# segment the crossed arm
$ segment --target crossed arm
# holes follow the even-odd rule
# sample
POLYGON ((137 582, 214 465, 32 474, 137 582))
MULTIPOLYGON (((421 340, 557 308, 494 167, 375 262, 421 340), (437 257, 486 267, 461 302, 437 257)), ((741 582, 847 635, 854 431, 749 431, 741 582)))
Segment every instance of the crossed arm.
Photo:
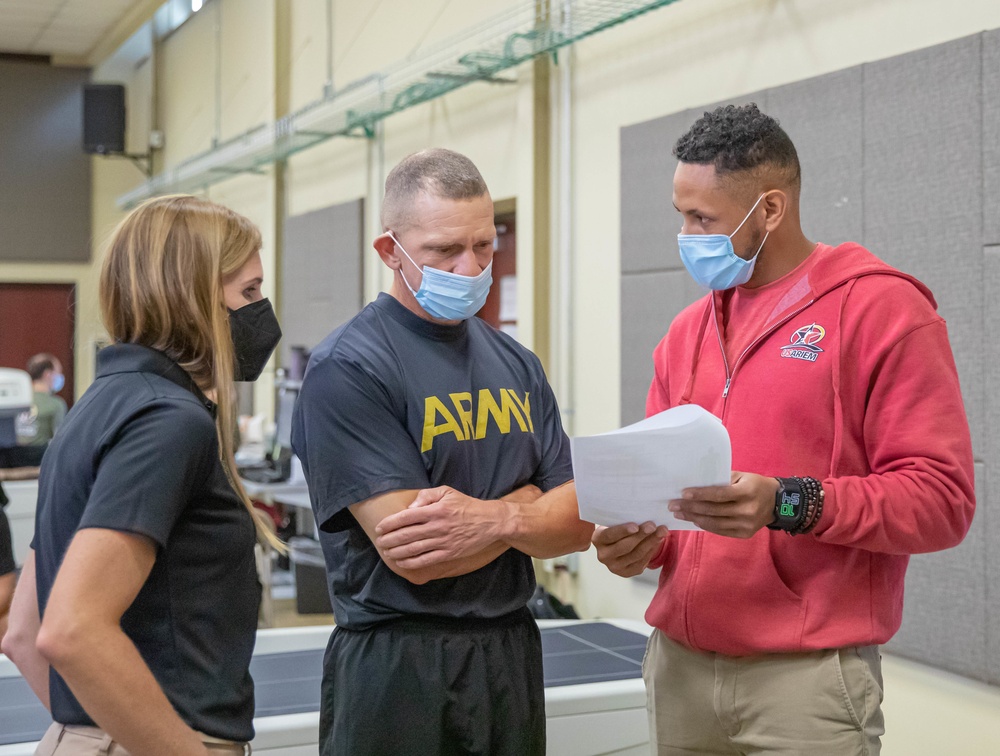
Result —
POLYGON ((478 500, 446 486, 418 491, 395 491, 352 505, 350 510, 376 547, 381 557, 389 568, 412 583, 422 584, 431 580, 470 573, 490 563, 511 547, 531 556, 544 558, 588 549, 594 525, 579 520, 574 485, 570 482, 543 494, 535 486, 525 486, 498 500, 478 500))

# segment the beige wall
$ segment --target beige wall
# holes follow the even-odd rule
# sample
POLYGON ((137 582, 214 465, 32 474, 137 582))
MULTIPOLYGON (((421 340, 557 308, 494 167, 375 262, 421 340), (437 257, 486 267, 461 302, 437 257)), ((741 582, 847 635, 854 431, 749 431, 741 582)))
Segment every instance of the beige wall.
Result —
POLYGON ((162 157, 164 167, 171 167, 194 155, 209 149, 216 132, 216 111, 215 102, 216 80, 215 25, 224 2, 213 4, 194 16, 162 42, 158 57, 157 83, 159 87, 158 124, 166 137, 162 157))
MULTIPOLYGON (((386 172, 407 154, 431 146, 446 146, 469 155, 484 174, 494 199, 518 198, 519 300, 526 303, 531 299, 532 180, 531 145, 532 111, 530 66, 523 66, 510 74, 517 84, 468 87, 386 119, 373 141, 335 139, 290 159, 288 175, 288 213, 294 215, 360 197, 366 198, 366 299, 373 299, 391 280, 369 244, 381 231, 378 221, 379 200, 386 172)), ((333 83, 335 90, 388 67, 407 55, 421 54, 472 25, 480 24, 515 3, 511 1, 469 0, 462 3, 427 3, 428 13, 414 14, 413 5, 405 0, 388 0, 374 7, 346 0, 333 2, 333 83), (436 13, 448 5, 448 14, 436 13)), ((294 110, 320 98, 327 79, 328 16, 324 0, 305 0, 292 5, 291 103, 294 110)), ((531 335, 531 311, 524 311, 520 319, 522 333, 531 335)))
MULTIPOLYGON (((574 307, 569 359, 554 364, 564 409, 572 411, 576 434, 596 433, 616 427, 619 420, 619 128, 689 107, 887 57, 1000 26, 1000 4, 992 0, 965 0, 959 4, 927 0, 749 0, 691 0, 680 2, 604 32, 560 54, 560 61, 572 61, 571 200, 572 268, 556 272, 570 277, 574 307), (567 373, 572 375, 573 393, 565 391, 567 373)), ((385 120, 374 140, 336 139, 291 158, 286 176, 286 208, 290 215, 362 197, 367 201, 366 240, 378 233, 377 208, 385 172, 407 152, 434 144, 465 151, 480 165, 496 199, 514 197, 518 203, 519 286, 522 333, 531 334, 532 252, 532 93, 530 65, 510 72, 518 81, 509 87, 477 84, 385 120)), ((160 124, 167 136, 166 163, 173 164, 209 147, 216 128, 214 14, 221 13, 223 48, 221 134, 226 138, 269 118, 275 102, 274 0, 216 0, 165 41, 161 58, 160 124)), ((984 739, 1000 731, 1000 692, 941 673, 891 661, 887 666, 887 754, 982 754, 984 739)), ((335 0, 333 6, 333 84, 339 88, 518 3, 513 0, 415 3, 397 0, 373 4, 335 0)), ((326 78, 327 13, 325 0, 297 0, 291 7, 289 97, 293 110, 320 98, 326 78)), ((588 553, 581 558, 577 605, 585 616, 640 617, 652 595, 652 586, 614 578, 588 553)), ((274 177, 269 174, 235 179, 212 188, 209 194, 249 215, 264 230, 266 275, 274 282, 277 220, 274 177)), ((112 199, 134 183, 126 164, 95 168, 95 234, 118 216, 112 199)), ((0 266, 1 279, 88 280, 87 267, 0 266)), ((366 269, 366 297, 371 298, 388 283, 373 253, 366 269)), ((552 303, 559 304, 559 277, 553 281, 552 303)), ((270 391, 271 374, 258 389, 261 398, 270 391)), ((93 300, 80 309, 93 315, 93 300)))

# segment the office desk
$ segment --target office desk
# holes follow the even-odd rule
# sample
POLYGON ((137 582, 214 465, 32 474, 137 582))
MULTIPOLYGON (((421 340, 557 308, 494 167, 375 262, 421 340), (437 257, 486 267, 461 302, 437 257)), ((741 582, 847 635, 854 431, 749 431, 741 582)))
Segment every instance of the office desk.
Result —
MULTIPOLYGON (((620 756, 645 756, 649 753, 644 684, 641 678, 641 662, 649 628, 639 621, 613 620, 606 622, 572 621, 540 621, 543 639, 548 756, 598 756, 605 753, 620 756)), ((331 626, 259 630, 251 670, 256 684, 256 704, 254 753, 275 756, 315 756, 317 751, 318 707, 323 652, 331 630, 331 626)), ((0 756, 28 756, 50 720, 12 664, 0 655, 0 756)))
POLYGON ((308 488, 305 482, 258 483, 241 479, 244 488, 250 497, 268 504, 279 503, 293 507, 300 511, 296 518, 299 524, 298 534, 314 533, 315 529, 308 488))

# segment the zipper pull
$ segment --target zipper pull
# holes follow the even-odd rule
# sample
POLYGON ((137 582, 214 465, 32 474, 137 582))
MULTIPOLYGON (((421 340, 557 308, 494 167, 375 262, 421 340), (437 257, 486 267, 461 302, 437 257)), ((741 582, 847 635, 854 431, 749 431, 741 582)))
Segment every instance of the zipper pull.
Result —
POLYGON ((731 377, 727 377, 723 393, 723 398, 727 398, 730 386, 731 381, 731 377))

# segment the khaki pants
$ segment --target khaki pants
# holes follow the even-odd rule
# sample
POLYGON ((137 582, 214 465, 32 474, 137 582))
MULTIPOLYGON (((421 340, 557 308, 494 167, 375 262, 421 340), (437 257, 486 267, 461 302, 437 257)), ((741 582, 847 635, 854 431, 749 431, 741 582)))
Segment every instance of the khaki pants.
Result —
MULTIPOLYGON (((102 730, 96 727, 64 725, 53 723, 42 738, 35 752, 35 756, 130 756, 127 751, 102 730)), ((201 736, 211 753, 251 754, 250 744, 239 743, 217 739, 206 735, 201 736)))
POLYGON ((772 754, 822 756, 878 756, 884 725, 880 704, 883 694, 880 657, 877 645, 794 654, 773 654, 751 657, 736 657, 690 651, 655 630, 649 640, 642 670, 647 690, 652 753, 658 756, 679 756, 683 754, 756 755, 772 754))

